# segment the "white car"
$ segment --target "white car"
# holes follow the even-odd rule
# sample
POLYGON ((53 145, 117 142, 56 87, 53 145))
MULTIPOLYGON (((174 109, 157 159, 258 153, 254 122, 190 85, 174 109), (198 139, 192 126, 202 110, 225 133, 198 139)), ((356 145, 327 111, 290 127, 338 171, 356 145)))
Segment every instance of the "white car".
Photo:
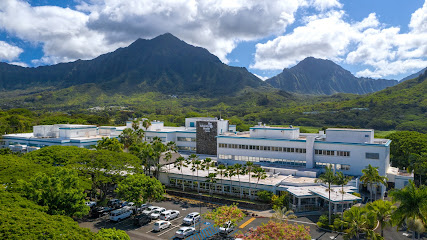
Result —
POLYGON ((190 225, 195 223, 200 220, 200 214, 197 212, 193 212, 189 214, 183 219, 183 224, 186 225, 190 225))
POLYGON ((169 210, 162 212, 160 215, 160 220, 171 220, 177 218, 179 216, 180 212, 176 210, 169 210))
POLYGON ((155 206, 151 206, 147 208, 141 213, 148 215, 149 215, 159 208, 161 207, 155 206))
POLYGON ((187 237, 193 234, 194 234, 195 230, 195 228, 193 227, 181 227, 177 232, 176 230, 175 237, 180 238, 182 239, 187 237))
POLYGON ((157 232, 170 227, 171 225, 172 224, 168 221, 160 220, 156 222, 155 221, 153 228, 154 231, 158 231, 157 232))
POLYGON ((153 212, 150 214, 150 218, 153 219, 157 219, 159 218, 161 213, 165 212, 167 210, 164 208, 159 208, 157 209, 153 212))
POLYGON ((97 205, 97 203, 93 201, 88 201, 90 202, 85 202, 85 205, 91 207, 91 208, 97 205))
POLYGON ((219 228, 219 232, 220 234, 224 234, 226 235, 233 231, 235 226, 234 225, 231 221, 227 221, 227 222, 223 224, 224 225, 219 228))

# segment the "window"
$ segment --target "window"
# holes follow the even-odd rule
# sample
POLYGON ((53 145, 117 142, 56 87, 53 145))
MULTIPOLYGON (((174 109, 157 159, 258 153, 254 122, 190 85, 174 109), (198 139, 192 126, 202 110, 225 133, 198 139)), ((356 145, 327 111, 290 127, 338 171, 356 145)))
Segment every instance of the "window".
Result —
POLYGON ((342 164, 341 163, 340 170, 350 170, 350 165, 342 164))
POLYGON ((190 122, 190 127, 195 127, 195 122, 190 122))
POLYGON ((369 137, 369 135, 365 135, 365 137, 369 137))
POLYGON ((177 137, 177 141, 185 141, 190 142, 194 142, 197 140, 195 138, 187 137, 177 137))
POLYGON ((368 151, 365 155, 365 158, 368 159, 379 159, 379 153, 368 153, 368 151))
POLYGON ((337 156, 349 157, 350 156, 350 152, 348 151, 337 151, 337 156))

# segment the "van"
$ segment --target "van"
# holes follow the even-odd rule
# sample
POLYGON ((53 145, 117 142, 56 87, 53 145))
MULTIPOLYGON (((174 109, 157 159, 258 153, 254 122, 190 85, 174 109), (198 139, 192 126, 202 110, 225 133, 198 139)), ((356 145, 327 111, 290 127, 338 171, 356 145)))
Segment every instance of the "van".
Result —
POLYGON ((116 210, 115 210, 110 213, 110 218, 108 218, 112 221, 118 222, 131 216, 133 212, 131 209, 127 208, 121 208, 116 210))

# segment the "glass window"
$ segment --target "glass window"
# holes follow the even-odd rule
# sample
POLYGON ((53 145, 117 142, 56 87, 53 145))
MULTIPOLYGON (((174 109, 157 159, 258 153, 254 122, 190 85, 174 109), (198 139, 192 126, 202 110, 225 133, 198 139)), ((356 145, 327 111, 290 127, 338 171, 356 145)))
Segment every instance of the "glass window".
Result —
POLYGON ((367 151, 365 155, 366 159, 379 159, 379 153, 369 153, 367 151))

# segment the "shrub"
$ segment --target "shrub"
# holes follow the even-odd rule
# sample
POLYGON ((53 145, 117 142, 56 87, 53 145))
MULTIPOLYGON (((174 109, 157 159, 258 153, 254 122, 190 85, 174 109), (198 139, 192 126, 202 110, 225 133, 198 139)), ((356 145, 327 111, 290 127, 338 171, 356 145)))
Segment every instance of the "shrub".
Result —
POLYGON ((271 197, 271 201, 273 205, 273 209, 287 207, 289 206, 289 195, 288 193, 284 193, 280 196, 274 195, 271 197))
POLYGON ((266 203, 270 203, 272 200, 273 193, 272 192, 263 190, 264 191, 258 191, 257 194, 259 200, 266 203))

